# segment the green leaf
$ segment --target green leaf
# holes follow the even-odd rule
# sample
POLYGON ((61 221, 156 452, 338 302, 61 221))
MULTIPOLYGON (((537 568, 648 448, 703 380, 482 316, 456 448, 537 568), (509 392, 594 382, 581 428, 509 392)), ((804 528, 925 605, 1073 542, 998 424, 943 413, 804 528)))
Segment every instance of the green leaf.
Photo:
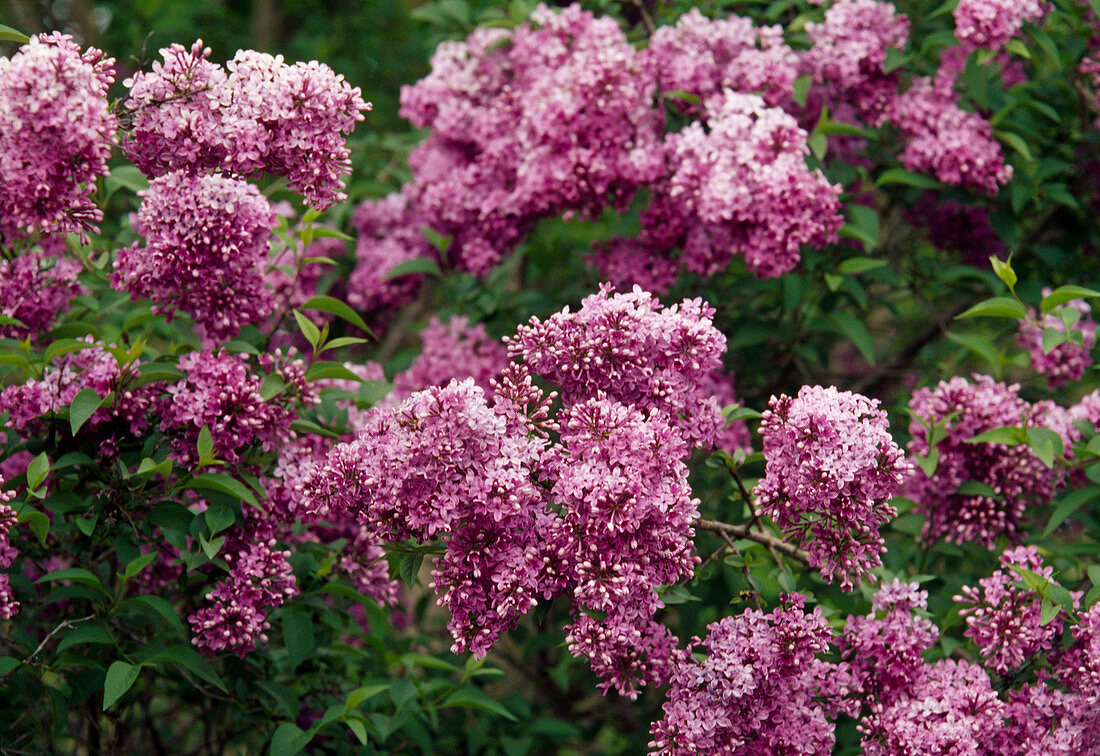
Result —
POLYGON ((314 238, 338 238, 347 241, 354 241, 353 237, 336 229, 328 227, 321 226, 319 227, 314 227, 312 230, 314 238))
POLYGON ((302 333, 315 351, 319 345, 321 338, 321 332, 316 325, 295 308, 293 314, 297 322, 302 333))
POLYGON ((1045 427, 1034 427, 1026 430, 1029 445, 1034 453, 1047 468, 1052 468, 1056 457, 1061 457, 1064 452, 1063 441, 1057 433, 1045 427))
POLYGON ((357 383, 361 382, 362 378, 354 373, 346 367, 338 363, 326 361, 319 361, 310 365, 305 374, 306 381, 313 381, 325 379, 335 379, 348 380, 357 383))
POLYGON ((324 350, 328 350, 337 349, 346 346, 369 343, 369 340, 356 337, 340 337, 329 341, 324 346, 324 350))
POLYGON ((36 583, 51 582, 66 580, 87 585, 102 591, 103 587, 99 578, 94 574, 86 569, 78 568, 62 568, 48 573, 37 580, 36 583))
POLYGON ((71 431, 74 436, 79 430, 101 405, 105 399, 100 397, 93 388, 84 388, 72 399, 69 416, 71 431))
POLYGON ((937 469, 940 458, 940 454, 939 449, 934 447, 928 456, 914 455, 917 464, 927 477, 931 478, 937 469))
MULTIPOLYGON (((845 280, 843 276, 830 273, 825 273, 824 278, 827 288, 832 292, 837 292, 845 280)), ((844 228, 842 226, 841 235, 843 235, 844 228)))
POLYGON ((348 718, 345 723, 362 745, 366 745, 368 741, 368 735, 365 726, 361 720, 354 718, 348 718))
POLYGON ((145 456, 141 461, 135 475, 143 476, 159 473, 166 478, 171 472, 172 468, 172 460, 166 459, 158 463, 151 458, 145 456))
POLYGON ((792 85, 792 96, 795 102, 801 107, 805 106, 812 81, 812 76, 805 74, 796 78, 792 85))
POLYGON ((213 455, 214 447, 212 435, 208 426, 204 424, 198 435, 196 443, 196 450, 200 460, 207 460, 212 459, 213 455))
POLYGON ((45 514, 30 507, 26 507, 18 514, 18 522, 27 524, 42 546, 44 546, 50 529, 50 518, 45 514))
POLYGON ((112 193, 120 188, 126 188, 136 193, 148 189, 149 184, 147 179, 136 166, 124 165, 112 169, 105 181, 108 191, 112 193))
POLYGON ((0 677, 1 677, 9 673, 20 665, 20 661, 14 657, 9 656, 0 657, 0 677))
POLYGON ((998 359, 997 352, 992 342, 986 337, 976 334, 972 334, 949 332, 947 334, 948 339, 966 348, 987 360, 992 366, 996 367, 998 363, 998 359))
POLYGON ((1028 443, 1029 439, 1024 429, 1016 426, 1003 426, 976 435, 966 440, 966 443, 998 443, 1012 446, 1024 443, 1028 443))
POLYGON ((28 490, 34 491, 45 481, 50 469, 50 462, 46 453, 42 452, 29 463, 26 474, 28 490))
POLYGON ((157 558, 158 552, 154 549, 148 553, 137 557, 127 563, 122 576, 123 580, 129 580, 138 574, 153 561, 157 558))
POLYGON ((840 330, 857 348, 868 363, 873 365, 875 361, 873 340, 864 323, 849 312, 837 312, 829 315, 828 319, 837 325, 840 330))
POLYGON ((303 750, 308 744, 312 738, 312 733, 303 731, 296 725, 290 722, 281 722, 272 736, 269 752, 271 756, 293 756, 303 750))
POLYGON ((1095 564, 1087 566, 1087 573, 1091 582, 1095 586, 1100 586, 1100 564, 1095 564))
POLYGON ((204 513, 204 519, 212 535, 219 533, 227 528, 235 522, 235 515, 231 508, 220 504, 216 506, 212 505, 208 507, 204 513))
POLYGON ((105 676, 103 710, 105 711, 127 692, 137 679, 140 671, 140 666, 136 666, 123 661, 114 661, 109 668, 105 676))
POLYGON ((358 708, 361 703, 385 691, 390 687, 391 683, 383 683, 360 687, 354 690, 349 693, 345 705, 345 711, 350 711, 358 708))
POLYGON ((819 160, 823 161, 827 153, 827 137, 820 129, 815 129, 808 138, 807 143, 813 155, 819 160))
POLYGON ((884 260, 860 256, 847 259, 840 263, 837 269, 838 273, 849 275, 856 275, 871 270, 886 266, 887 262, 884 260))
POLYGON ((291 672, 295 669, 311 654, 315 647, 315 641, 311 618, 306 612, 295 610, 288 610, 283 614, 281 623, 283 631, 284 643, 287 648, 291 672))
POLYGON ((466 686, 450 694, 440 706, 445 707, 461 707, 481 709, 498 715, 512 721, 516 721, 516 717, 500 703, 484 694, 480 689, 470 686, 466 686))
POLYGON ((993 487, 983 482, 972 480, 965 480, 957 488, 955 493, 966 496, 980 496, 992 498, 996 498, 998 494, 993 487))
POLYGON ((740 420, 760 419, 763 415, 759 411, 743 406, 736 406, 723 411, 728 424, 740 420))
POLYGON ((879 187, 895 184, 906 185, 926 189, 934 189, 942 187, 939 182, 927 176, 901 168, 893 168, 885 171, 879 176, 875 183, 879 187))
MULTIPOLYGON (((280 394, 285 391, 286 387, 285 379, 277 373, 274 373, 265 377, 260 389, 260 396, 265 401, 269 401, 280 394)), ((328 345, 330 349, 332 345, 328 345)))
POLYGON ((298 309, 305 310, 316 310, 332 314, 354 325, 374 338, 373 332, 360 315, 345 303, 330 296, 318 295, 308 300, 298 309))
POLYGON ((667 606, 681 604, 701 600, 700 598, 692 594, 683 586, 672 586, 660 594, 660 600, 667 606))
POLYGON ((996 297, 980 302, 959 315, 956 319, 961 319, 973 317, 1003 317, 1021 320, 1026 319, 1026 313, 1022 304, 1018 301, 1009 297, 996 297))
POLYGON ((29 37, 25 34, 11 27, 0 24, 0 41, 17 43, 21 45, 29 42, 29 37))
POLYGON ((1059 287, 1043 298, 1041 304, 1041 308, 1044 313, 1050 313, 1057 307, 1070 301, 1076 299, 1083 299, 1100 297, 1100 291, 1078 286, 1068 285, 1059 287))
POLYGON ((162 597, 149 595, 130 597, 119 604, 120 607, 135 607, 143 614, 150 617, 149 610, 164 619, 168 625, 178 631, 181 635, 185 633, 184 625, 170 603, 162 597))
POLYGON ((420 230, 422 234, 441 256, 445 256, 449 248, 452 241, 452 237, 448 235, 443 235, 428 226, 422 226, 420 230))
POLYGON ((1046 626, 1056 618, 1061 611, 1060 607, 1047 599, 1043 599, 1041 603, 1041 619, 1040 626, 1046 626))
POLYGON ((150 658, 147 662, 156 661, 166 661, 213 685, 224 692, 228 692, 224 683, 208 661, 190 647, 183 645, 173 645, 150 658))
POLYGON ((414 274, 426 274, 438 277, 442 275, 442 271, 439 265, 436 261, 429 258, 418 257, 407 260, 393 267, 383 275, 383 280, 389 280, 400 276, 414 274))
POLYGON ((1044 354, 1048 354, 1055 348, 1069 340, 1069 334, 1067 331, 1053 327, 1048 327, 1043 330, 1041 338, 1041 344, 1044 354))
MULTIPOLYGON (((1043 539, 1048 536, 1081 506, 1100 495, 1100 488, 1091 486, 1086 488, 1074 490, 1059 499, 1055 505, 1054 510, 1042 534, 1043 539)), ((1100 565, 1094 565, 1100 571, 1100 565)))
POLYGON ((76 645, 91 644, 111 645, 115 642, 103 627, 96 625, 82 625, 73 629, 64 636, 59 643, 57 649, 58 653, 76 645))
POLYGON ((1000 130, 995 130, 994 134, 997 138, 1006 143, 1014 149, 1029 162, 1034 162, 1034 158, 1024 138, 1017 133, 1000 130))
POLYGON ((1020 39, 1011 39, 1005 44, 1005 48, 1010 52, 1020 57, 1031 60, 1032 55, 1026 46, 1020 39))
POLYGON ((235 497, 258 509, 262 509, 254 494, 241 482, 223 473, 207 472, 196 476, 183 487, 189 489, 205 489, 218 491, 235 497))

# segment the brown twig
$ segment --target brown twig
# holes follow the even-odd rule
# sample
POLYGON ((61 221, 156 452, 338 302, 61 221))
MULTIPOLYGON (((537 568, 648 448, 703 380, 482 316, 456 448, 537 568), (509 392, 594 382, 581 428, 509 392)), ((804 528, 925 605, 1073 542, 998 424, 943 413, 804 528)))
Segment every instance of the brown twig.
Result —
POLYGON ((746 525, 735 525, 719 521, 697 518, 693 523, 694 527, 698 529, 716 533, 720 535, 724 534, 738 538, 752 540, 809 566, 810 557, 809 553, 766 532, 757 531, 746 525))

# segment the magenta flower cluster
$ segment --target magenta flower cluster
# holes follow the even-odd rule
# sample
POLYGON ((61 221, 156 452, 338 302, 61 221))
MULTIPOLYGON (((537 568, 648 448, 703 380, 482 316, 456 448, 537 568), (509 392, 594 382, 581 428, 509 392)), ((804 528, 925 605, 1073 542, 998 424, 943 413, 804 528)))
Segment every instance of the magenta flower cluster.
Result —
POLYGON ((188 49, 176 43, 160 51, 164 62, 154 62, 151 72, 140 72, 124 82, 130 91, 124 106, 130 111, 130 131, 123 145, 128 155, 141 170, 153 178, 179 169, 194 172, 221 171, 246 177, 261 172, 286 178, 291 189, 303 194, 308 204, 321 210, 344 199, 342 175, 350 173, 350 153, 344 141, 370 107, 361 94, 327 66, 316 61, 286 64, 282 57, 242 49, 224 68, 208 60, 211 51, 198 40, 188 49))
POLYGON ((966 635, 979 647, 985 668, 1004 675, 1017 670, 1038 654, 1050 652, 1063 631, 1063 612, 1044 624, 1042 617, 1040 596, 1032 590, 1014 586, 1022 577, 1010 568, 1016 566, 1032 572, 1049 581, 1053 575, 1053 567, 1044 564, 1035 546, 1021 546, 1005 551, 1000 557, 1000 568, 989 577, 981 579, 978 586, 963 586, 961 595, 954 596, 954 601, 967 605, 959 611, 967 623, 966 635))
POLYGON ((931 477, 918 468, 910 479, 907 494, 917 503, 916 510, 927 518, 921 537, 930 542, 942 538, 954 543, 977 542, 991 549, 1001 534, 1018 542, 1024 513, 1028 506, 1049 501, 1054 495, 1054 477, 1027 445, 1009 446, 997 443, 967 443, 974 436, 999 427, 1026 425, 1031 428, 1040 425, 1040 419, 1030 404, 1018 396, 1019 385, 996 382, 989 376, 975 375, 972 382, 960 376, 941 382, 933 389, 923 388, 913 393, 909 406, 914 416, 909 428, 912 439, 907 447, 910 454, 925 457, 933 453, 939 461, 931 477), (946 429, 946 436, 932 449, 929 444, 929 427, 934 424, 946 429), (990 487, 990 491, 958 490, 967 481, 990 487))
POLYGON ((662 719, 651 725, 653 753, 671 756, 700 753, 739 756, 776 756, 790 753, 824 755, 830 753, 835 739, 828 698, 836 696, 831 684, 835 676, 835 666, 817 657, 831 646, 831 630, 819 607, 807 613, 802 595, 782 596, 783 605, 766 614, 753 608, 709 625, 707 639, 694 638, 687 651, 697 648, 705 657, 698 661, 687 653, 681 654, 673 675, 662 719))
MULTIPOLYGON (((16 491, 0 491, 0 569, 5 569, 11 566, 18 556, 18 551, 11 545, 9 534, 12 527, 16 524, 17 518, 15 512, 7 502, 11 501, 16 495, 16 491)), ((5 573, 0 573, 0 620, 10 620, 19 612, 20 603, 15 598, 10 586, 9 576, 5 573)))
POLYGON ((143 200, 137 216, 136 229, 147 241, 119 250, 114 266, 113 287, 153 300, 155 312, 164 312, 170 317, 180 311, 191 316, 205 337, 220 342, 235 335, 242 325, 256 323, 270 313, 272 294, 265 286, 261 265, 266 262, 270 232, 277 226, 275 213, 256 187, 238 179, 220 175, 198 175, 177 171, 153 180, 142 194, 143 200))
POLYGON ((956 26, 955 35, 962 44, 970 49, 981 48, 996 50, 1017 35, 1025 22, 1038 23, 1051 9, 1051 4, 1042 0, 960 0, 952 12, 956 26))
POLYGON ((50 234, 83 233, 103 218, 91 195, 95 192, 97 179, 109 173, 107 162, 119 123, 110 111, 106 92, 114 80, 113 60, 91 46, 82 53, 69 35, 54 33, 35 36, 11 58, 0 58, 0 156, 0 237, 12 238, 37 233, 50 234))
POLYGON ((794 399, 785 395, 772 398, 760 426, 767 473, 755 490, 760 510, 772 517, 785 533, 809 549, 811 566, 818 567, 824 580, 840 579, 842 588, 849 589, 881 563, 880 555, 885 549, 878 530, 898 513, 889 500, 900 491, 910 466, 889 433, 886 413, 878 408, 878 401, 830 387, 805 386, 794 399))
POLYGON ((205 606, 189 617, 193 634, 192 643, 205 653, 212 654, 229 651, 243 657, 260 643, 267 642, 266 630, 271 626, 267 619, 267 607, 276 608, 299 593, 295 578, 287 560, 291 552, 277 549, 275 538, 264 538, 262 533, 253 533, 238 552, 224 555, 231 567, 229 576, 217 584, 206 598, 213 606, 205 606))
MULTIPOLYGON (((1093 361, 1091 351, 1096 342, 1097 323, 1091 317, 1091 307, 1085 300, 1073 300, 1064 306, 1075 309, 1080 315, 1070 330, 1056 312, 1041 314, 1031 308, 1029 315, 1042 326, 1030 320, 1020 320, 1018 342, 1028 350, 1032 368, 1044 375, 1050 388, 1058 388, 1069 382, 1080 380, 1093 361), (1062 333, 1080 333, 1081 344, 1068 340, 1046 351, 1042 343, 1045 329, 1053 329, 1062 333)), ((1050 289, 1044 289, 1043 296, 1050 294, 1050 289)))
POLYGON ((10 260, 0 260, 0 315, 20 322, 0 325, 0 337, 21 339, 36 336, 48 330, 59 314, 66 310, 72 298, 81 292, 82 288, 77 279, 81 267, 78 262, 61 256, 63 242, 59 239, 45 244, 42 248, 23 253, 10 260))
POLYGON ((421 351, 408 369, 394 376, 394 391, 390 399, 402 399, 414 392, 433 386, 444 386, 453 379, 471 378, 488 395, 492 390, 492 380, 500 377, 509 360, 507 350, 501 342, 488 336, 483 324, 470 325, 467 316, 453 316, 445 324, 435 315, 420 334, 422 345, 421 351))

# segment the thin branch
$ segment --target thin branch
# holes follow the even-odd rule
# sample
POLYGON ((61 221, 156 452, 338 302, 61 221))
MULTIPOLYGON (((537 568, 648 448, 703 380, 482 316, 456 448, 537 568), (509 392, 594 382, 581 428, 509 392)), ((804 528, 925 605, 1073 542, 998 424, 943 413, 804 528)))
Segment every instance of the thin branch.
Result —
POLYGON ((809 566, 810 558, 809 553, 768 533, 754 530, 749 526, 743 525, 735 525, 719 521, 699 518, 693 522, 694 527, 701 530, 752 540, 809 566))
POLYGON ((44 648, 51 639, 55 635, 63 629, 74 627, 76 624, 94 619, 96 615, 92 614, 84 617, 73 620, 65 620, 48 633, 47 635, 33 652, 21 663, 24 665, 30 664, 33 660, 44 648))

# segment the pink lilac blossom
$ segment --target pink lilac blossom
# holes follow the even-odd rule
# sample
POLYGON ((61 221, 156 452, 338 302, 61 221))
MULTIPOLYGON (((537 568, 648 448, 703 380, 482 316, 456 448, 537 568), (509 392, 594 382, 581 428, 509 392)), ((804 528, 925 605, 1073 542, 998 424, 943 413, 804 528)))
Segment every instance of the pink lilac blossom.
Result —
POLYGON ((910 170, 929 174, 945 184, 964 187, 992 195, 1012 178, 1013 168, 1005 163, 1001 146, 993 137, 993 126, 980 114, 963 110, 957 103, 954 91, 955 72, 944 68, 933 78, 920 76, 898 99, 889 118, 897 125, 905 145, 899 160, 910 170))
POLYGON ((408 369, 394 377, 394 399, 401 399, 415 391, 434 386, 443 386, 452 379, 472 378, 475 384, 488 393, 491 389, 491 380, 500 376, 508 363, 508 351, 500 341, 489 337, 483 324, 470 325, 467 316, 452 316, 445 324, 434 315, 421 333, 422 350, 408 369))
POLYGON ((781 26, 755 27, 751 19, 730 15, 723 19, 707 19, 695 7, 677 19, 675 26, 662 26, 654 32, 643 55, 651 60, 658 77, 662 94, 684 92, 697 96, 702 103, 726 89, 761 94, 770 106, 778 105, 791 94, 793 82, 798 74, 798 57, 784 41, 781 26))
POLYGON ((906 214, 913 225, 926 231, 929 242, 940 249, 958 253, 966 263, 978 267, 988 266, 989 256, 1006 257, 1006 246, 992 226, 988 209, 981 206, 948 200, 939 202, 932 192, 926 192, 914 208, 906 214))
POLYGON ((915 583, 906 584, 895 578, 893 582, 882 586, 873 599, 871 614, 862 617, 849 616, 845 628, 836 641, 841 656, 855 682, 853 694, 859 697, 866 707, 876 702, 887 705, 903 694, 920 678, 924 671, 923 653, 932 647, 940 633, 931 620, 918 614, 927 610, 927 594, 915 583))
POLYGON ((909 481, 907 495, 917 503, 915 511, 927 517, 921 537, 929 543, 942 537, 953 543, 976 542, 991 549, 1000 535, 1005 534, 1011 542, 1020 540, 1024 513, 1028 506, 1048 502, 1053 498, 1055 478, 1027 445, 1009 446, 991 443, 967 443, 974 436, 999 427, 1025 425, 1033 428, 1042 424, 1031 406, 1018 396, 1019 384, 1006 385, 983 375, 974 375, 972 382, 960 376, 941 382, 933 389, 923 388, 915 391, 909 403, 914 417, 908 428, 912 437, 907 449, 911 455, 927 456, 931 451, 928 441, 928 425, 938 424, 946 428, 946 436, 935 445, 938 463, 931 477, 916 468, 909 481), (993 495, 957 492, 965 481, 975 481, 993 488, 993 495))
POLYGON ((878 530, 898 513, 889 502, 900 490, 910 466, 889 433, 886 413, 878 408, 878 401, 830 387, 804 386, 795 399, 785 395, 772 398, 760 426, 767 473, 755 489, 760 510, 772 517, 783 531, 809 550, 811 566, 818 567, 826 582, 839 576, 842 589, 850 589, 881 563, 880 554, 886 550, 878 530))
POLYGON ((1100 602, 1079 613, 1078 623, 1071 631, 1073 642, 1057 661, 1056 671, 1063 683, 1072 690, 1090 696, 1096 703, 1100 689, 1100 602))
POLYGON ((594 217, 608 207, 624 209, 638 189, 661 176, 665 166, 660 144, 663 114, 652 106, 658 85, 651 65, 631 46, 613 18, 598 18, 574 4, 558 12, 540 4, 529 21, 512 30, 476 29, 465 42, 442 43, 432 59, 432 72, 415 85, 403 88, 401 114, 419 128, 431 128, 432 134, 409 157, 415 180, 405 191, 423 224, 452 239, 446 253, 449 265, 484 276, 541 218, 577 214, 594 217))
POLYGON ((860 722, 859 729, 864 736, 861 744, 867 756, 909 756, 913 754, 942 754, 954 756, 991 756, 996 753, 993 744, 1001 729, 1006 707, 992 687, 988 675, 981 667, 961 660, 947 659, 929 667, 907 693, 888 704, 873 703, 869 714, 860 722))
POLYGON ((493 642, 535 604, 542 591, 545 562, 537 531, 545 507, 544 492, 530 479, 529 465, 542 454, 544 442, 521 431, 509 418, 490 407, 482 390, 470 379, 416 393, 394 408, 367 411, 362 430, 354 442, 335 445, 325 462, 310 473, 303 487, 307 509, 321 515, 349 511, 358 515, 377 538, 395 542, 412 538, 424 543, 444 539, 447 553, 435 563, 432 583, 441 604, 451 610, 450 626, 456 653, 467 649, 479 657, 484 656, 493 642))
POLYGON ((147 239, 144 248, 138 243, 120 250, 114 264, 113 287, 131 293, 132 298, 146 297, 153 301, 153 311, 173 316, 178 312, 189 314, 207 337, 219 341, 232 338, 244 324, 260 322, 271 310, 272 292, 265 287, 261 267, 266 261, 270 234, 277 224, 274 211, 255 186, 233 178, 217 175, 197 176, 175 171, 152 181, 148 190, 139 193, 143 198, 136 229, 147 239))
POLYGON ((961 595, 956 595, 953 600, 966 606, 959 611, 967 623, 966 635, 979 647, 985 667, 1003 676, 1018 669, 1036 655, 1050 652, 1063 630, 1062 612, 1047 624, 1042 623, 1041 598, 1036 592, 1012 585, 1021 579, 1019 574, 1009 568, 1016 566, 1029 570, 1048 580, 1053 577, 1053 568, 1044 564, 1035 546, 1021 546, 1005 551, 1000 557, 1000 567, 991 577, 979 579, 979 587, 963 586, 961 595))
POLYGON ((130 90, 125 105, 130 112, 130 133, 123 147, 136 165, 150 177, 182 169, 201 172, 224 171, 246 177, 261 172, 287 178, 290 189, 301 193, 310 206, 323 210, 333 203, 345 200, 343 176, 351 172, 350 153, 344 140, 370 107, 361 94, 327 66, 316 61, 286 64, 282 57, 243 49, 224 68, 209 61, 210 50, 199 39, 189 49, 177 44, 161 50, 163 62, 155 62, 151 72, 140 72, 124 82, 130 90))
POLYGON ((905 14, 897 14, 894 4, 875 0, 850 0, 836 3, 825 11, 823 23, 806 23, 806 33, 813 46, 800 57, 803 67, 811 76, 818 96, 835 112, 840 104, 854 109, 861 120, 875 126, 882 126, 897 96, 897 73, 884 71, 887 50, 892 47, 903 50, 908 42, 909 20, 905 14))
POLYGON ((1097 695, 1063 691, 1047 686, 1040 675, 1040 680, 1033 684, 1024 684, 1021 689, 1009 691, 1006 709, 1006 719, 998 734, 994 753, 1024 756, 1072 756, 1100 753, 1100 699, 1097 695))
POLYGON ((613 240, 591 259, 604 275, 614 274, 629 281, 638 278, 667 286, 675 269, 659 262, 658 258, 676 259, 690 272, 709 277, 725 268, 734 254, 743 254, 748 270, 760 277, 774 277, 793 269, 800 259, 802 245, 820 247, 835 241, 843 220, 838 197, 842 188, 829 183, 821 171, 807 168, 807 134, 790 114, 778 108, 767 107, 762 98, 728 91, 708 101, 706 125, 698 121, 665 138, 669 175, 654 186, 654 200, 641 214, 641 232, 634 241, 613 240))
POLYGON ((77 262, 52 251, 57 245, 49 245, 51 251, 37 249, 17 256, 10 260, 0 260, 0 315, 20 321, 23 325, 15 324, 0 325, 0 337, 21 339, 36 336, 46 331, 61 314, 68 309, 70 300, 84 289, 76 280, 82 266, 77 262))
POLYGON ((113 60, 92 47, 82 53, 70 36, 55 32, 35 36, 11 58, 0 58, 0 208, 0 237, 77 232, 82 235, 103 217, 92 198, 98 178, 109 174, 107 163, 119 124, 110 110, 106 92, 114 81, 113 60))
POLYGON ((670 756, 701 753, 735 756, 768 756, 793 753, 827 755, 834 744, 834 726, 820 698, 836 667, 818 657, 830 648, 831 631, 819 608, 805 612, 803 595, 782 596, 783 605, 766 614, 754 609, 709 625, 706 640, 694 638, 687 651, 698 648, 706 657, 698 661, 686 652, 679 657, 665 704, 663 718, 652 725, 650 749, 653 753, 670 756))
POLYGON ((301 361, 281 360, 272 372, 280 375, 290 389, 267 401, 261 396, 262 377, 250 371, 245 355, 207 352, 190 352, 179 359, 179 367, 186 377, 169 386, 159 408, 161 430, 170 436, 173 459, 189 468, 198 462, 196 444, 203 426, 209 430, 213 443, 213 454, 218 460, 232 464, 242 463, 247 449, 255 442, 263 452, 273 452, 295 437, 289 426, 295 417, 294 402, 301 402, 307 406, 317 401, 305 383, 301 361))
MULTIPOLYGON (((8 504, 16 495, 16 491, 0 491, 0 569, 5 569, 11 566, 18 554, 17 550, 11 545, 9 538, 9 531, 15 525, 17 520, 15 512, 8 504)), ((10 586, 8 574, 0 574, 0 620, 9 620, 17 614, 21 603, 16 601, 10 586)))
MULTIPOLYGON (((1090 317, 1091 307, 1085 300, 1073 300, 1063 306, 1074 308, 1080 313, 1080 319, 1069 330, 1059 316, 1059 311, 1043 314, 1038 313, 1032 308, 1028 308, 1031 319, 1040 323, 1041 327, 1028 320, 1020 320, 1018 342, 1028 350, 1032 368, 1046 377, 1050 389, 1058 388, 1070 381, 1080 380, 1093 361, 1091 351, 1096 342, 1097 323, 1090 317), (1042 346, 1043 333, 1047 329, 1053 329, 1062 333, 1080 332, 1081 343, 1067 341, 1056 346, 1048 352, 1042 346)), ((1043 296, 1050 294, 1050 288, 1043 289, 1043 296)))
POLYGON ((658 411, 646 413, 599 395, 571 406, 560 415, 561 447, 549 466, 553 500, 561 507, 561 517, 550 524, 549 553, 556 572, 551 580, 573 586, 574 621, 567 629, 567 641, 574 656, 586 655, 600 680, 603 693, 612 688, 633 699, 644 684, 664 684, 670 672, 670 654, 677 641, 653 616, 662 605, 654 589, 691 577, 699 557, 692 555, 693 521, 698 514, 698 500, 693 498, 687 480, 687 444, 658 411))
POLYGON ((392 194, 379 200, 365 201, 357 207, 352 218, 352 226, 357 230, 356 255, 357 264, 347 283, 347 299, 349 304, 361 311, 370 312, 382 308, 398 308, 413 300, 419 292, 425 275, 416 273, 387 277, 388 273, 399 264, 418 258, 435 259, 439 256, 420 229, 426 223, 418 218, 406 188, 403 192, 392 194))
POLYGON ((713 392, 709 392, 699 383, 720 367, 726 337, 713 326, 714 309, 699 299, 687 300, 666 308, 652 295, 636 287, 630 292, 617 293, 605 283, 598 292, 584 299, 578 312, 570 312, 568 307, 544 321, 534 318, 506 341, 512 358, 522 357, 531 370, 561 387, 566 404, 577 402, 604 392, 607 396, 642 410, 658 410, 693 446, 710 446, 726 424, 713 392))
MULTIPOLYGON (((734 375, 716 370, 699 378, 698 383, 700 394, 712 396, 720 408, 724 409, 729 406, 741 403, 736 395, 734 387, 734 375)), ((727 424, 715 434, 714 446, 731 454, 739 449, 748 453, 752 452, 751 433, 746 422, 741 419, 727 424)))
POLYGON ((6 387, 0 394, 0 411, 9 413, 8 427, 28 437, 43 434, 47 428, 43 416, 50 415, 70 406, 73 400, 83 389, 90 388, 103 401, 113 394, 114 399, 100 407, 88 418, 80 432, 85 438, 99 438, 101 454, 111 456, 118 452, 118 444, 129 438, 143 436, 148 429, 148 416, 155 404, 158 386, 153 383, 135 387, 134 383, 138 377, 136 366, 131 363, 123 373, 115 356, 103 348, 93 345, 92 336, 84 338, 89 347, 63 355, 44 368, 41 379, 30 379, 25 383, 6 387))
POLYGON ((1051 5, 1041 0, 960 0, 953 12, 956 27, 955 34, 962 45, 971 49, 982 48, 997 50, 1017 34, 1025 22, 1038 23, 1051 9, 1051 5))
POLYGON ((267 641, 266 630, 271 626, 266 617, 266 608, 276 608, 299 593, 288 559, 290 552, 277 550, 275 538, 264 537, 262 533, 254 536, 255 540, 246 548, 234 554, 226 554, 225 559, 231 566, 230 575, 218 584, 206 598, 214 604, 202 608, 188 618, 193 631, 192 643, 207 655, 214 655, 226 651, 235 653, 242 658, 259 644, 267 641))

